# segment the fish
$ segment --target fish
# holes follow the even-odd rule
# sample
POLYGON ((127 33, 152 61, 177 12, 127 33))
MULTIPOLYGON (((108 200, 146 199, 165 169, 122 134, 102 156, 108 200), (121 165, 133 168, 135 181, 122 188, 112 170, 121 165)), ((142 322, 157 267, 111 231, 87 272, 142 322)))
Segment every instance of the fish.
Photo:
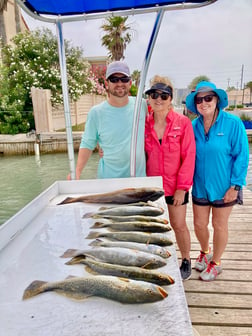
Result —
POLYGON ((97 238, 89 244, 89 246, 93 246, 112 247, 120 247, 129 248, 134 250, 138 250, 149 253, 155 254, 162 257, 163 258, 168 258, 172 255, 171 254, 167 248, 162 246, 151 244, 146 244, 133 242, 121 241, 113 241, 105 240, 105 241, 98 238, 97 238))
POLYGON ((107 214, 103 215, 94 214, 92 217, 92 218, 97 219, 107 219, 113 222, 122 222, 127 221, 125 222, 134 221, 142 221, 146 222, 150 221, 151 222, 155 222, 163 224, 167 224, 169 223, 167 219, 166 218, 162 218, 151 216, 137 215, 125 216, 121 216, 105 215, 107 214))
POLYGON ((141 202, 153 201, 157 200, 164 195, 164 190, 161 188, 153 187, 143 188, 131 188, 121 189, 114 191, 105 193, 97 194, 85 195, 77 197, 68 197, 58 204, 59 205, 73 203, 77 202, 92 203, 105 203, 124 204, 128 204, 132 203, 141 202))
POLYGON ((108 248, 104 247, 99 247, 87 250, 69 249, 65 251, 61 257, 64 258, 73 258, 65 264, 70 265, 82 263, 82 260, 86 258, 86 256, 93 256, 101 261, 113 264, 118 264, 126 266, 137 266, 150 269, 159 268, 167 264, 166 263, 165 259, 157 255, 137 250, 132 250, 127 248, 115 247, 108 248))
POLYGON ((140 221, 138 222, 121 222, 117 223, 105 222, 95 222, 91 227, 91 229, 106 228, 113 229, 111 230, 128 231, 133 231, 154 232, 167 232, 171 230, 171 229, 170 225, 153 222, 146 222, 140 221))
POLYGON ((102 275, 96 275, 98 276, 86 277, 69 277, 65 280, 53 282, 49 282, 37 280, 33 281, 24 291, 22 299, 25 300, 45 292, 54 291, 69 298, 79 300, 83 300, 91 296, 96 296, 108 299, 127 304, 135 304, 156 302, 164 299, 168 296, 168 292, 165 289, 158 285, 144 281, 140 281, 112 276, 102 275))
POLYGON ((105 263, 95 259, 95 258, 86 257, 82 260, 82 264, 86 264, 86 271, 92 274, 112 275, 113 276, 124 277, 132 279, 137 280, 145 281, 157 284, 157 285, 164 286, 174 284, 175 282, 173 278, 167 274, 158 272, 154 270, 150 270, 139 267, 118 265, 116 264, 105 263))
POLYGON ((173 244, 172 240, 168 238, 166 234, 160 233, 150 233, 137 231, 119 232, 120 231, 112 232, 97 232, 91 231, 86 238, 87 239, 106 238, 116 240, 128 241, 141 243, 150 244, 155 244, 161 246, 168 246, 173 244))
POLYGON ((114 207, 103 209, 99 209, 95 212, 91 213, 87 213, 83 215, 83 218, 89 218, 94 216, 95 215, 117 215, 122 216, 137 215, 154 216, 158 216, 163 214, 164 213, 164 209, 160 207, 148 206, 133 206, 127 205, 129 206, 122 206, 114 207))

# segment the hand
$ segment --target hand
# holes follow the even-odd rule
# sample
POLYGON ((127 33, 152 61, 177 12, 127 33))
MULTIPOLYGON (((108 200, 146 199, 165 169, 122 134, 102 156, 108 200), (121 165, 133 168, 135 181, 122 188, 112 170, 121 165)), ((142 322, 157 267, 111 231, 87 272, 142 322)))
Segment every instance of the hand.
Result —
POLYGON ((233 201, 237 199, 237 197, 238 191, 236 190, 232 187, 230 187, 225 194, 223 199, 224 201, 224 203, 228 203, 233 201))
POLYGON ((184 201, 186 191, 184 190, 176 190, 174 194, 173 200, 174 199, 173 205, 176 206, 182 205, 182 204, 184 201))
POLYGON ((70 172, 67 176, 67 180, 71 180, 71 174, 70 172))
POLYGON ((104 153, 101 147, 99 146, 98 145, 98 149, 99 157, 102 158, 104 154, 104 153))

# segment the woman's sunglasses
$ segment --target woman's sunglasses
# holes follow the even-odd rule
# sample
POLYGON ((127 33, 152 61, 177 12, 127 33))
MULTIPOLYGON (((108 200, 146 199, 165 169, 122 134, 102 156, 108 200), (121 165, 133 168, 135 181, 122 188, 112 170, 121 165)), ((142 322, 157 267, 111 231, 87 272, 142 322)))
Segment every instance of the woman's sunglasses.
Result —
POLYGON ((212 94, 211 95, 207 95, 202 97, 197 97, 196 95, 195 99, 195 103, 197 104, 201 104, 203 101, 203 100, 208 103, 209 102, 211 102, 216 95, 212 94))
POLYGON ((168 93, 164 93, 152 92, 151 94, 150 92, 150 96, 152 99, 156 99, 160 96, 162 100, 167 100, 170 95, 168 93))
POLYGON ((120 81, 123 83, 127 83, 132 79, 129 77, 109 77, 108 80, 112 83, 118 83, 120 81))

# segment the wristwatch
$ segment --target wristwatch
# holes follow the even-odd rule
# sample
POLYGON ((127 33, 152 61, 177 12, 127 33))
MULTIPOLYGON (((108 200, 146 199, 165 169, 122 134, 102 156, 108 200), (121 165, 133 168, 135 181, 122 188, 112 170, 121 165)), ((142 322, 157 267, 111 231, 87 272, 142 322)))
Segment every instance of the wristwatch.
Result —
POLYGON ((232 187, 235 189, 233 190, 240 191, 241 190, 241 186, 237 185, 236 185, 232 187))

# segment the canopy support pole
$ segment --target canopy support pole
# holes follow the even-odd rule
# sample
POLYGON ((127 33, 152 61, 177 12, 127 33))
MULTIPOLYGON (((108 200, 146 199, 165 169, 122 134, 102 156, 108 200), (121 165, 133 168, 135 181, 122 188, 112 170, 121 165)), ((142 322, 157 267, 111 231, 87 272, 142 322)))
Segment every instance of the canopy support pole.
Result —
POLYGON ((163 17, 164 13, 164 9, 160 9, 157 14, 153 29, 147 49, 141 72, 141 76, 135 105, 134 114, 131 143, 130 166, 130 173, 131 177, 136 177, 136 158, 137 138, 139 122, 139 118, 141 109, 142 97, 145 83, 150 60, 153 50, 157 37, 163 17))
POLYGON ((57 36, 58 46, 59 59, 61 76, 62 89, 63 97, 64 111, 65 121, 67 140, 68 156, 69 160, 70 168, 71 179, 74 180, 76 176, 75 175, 74 147, 72 132, 71 115, 68 91, 67 70, 66 67, 65 46, 62 29, 62 24, 59 20, 56 23, 57 36))

